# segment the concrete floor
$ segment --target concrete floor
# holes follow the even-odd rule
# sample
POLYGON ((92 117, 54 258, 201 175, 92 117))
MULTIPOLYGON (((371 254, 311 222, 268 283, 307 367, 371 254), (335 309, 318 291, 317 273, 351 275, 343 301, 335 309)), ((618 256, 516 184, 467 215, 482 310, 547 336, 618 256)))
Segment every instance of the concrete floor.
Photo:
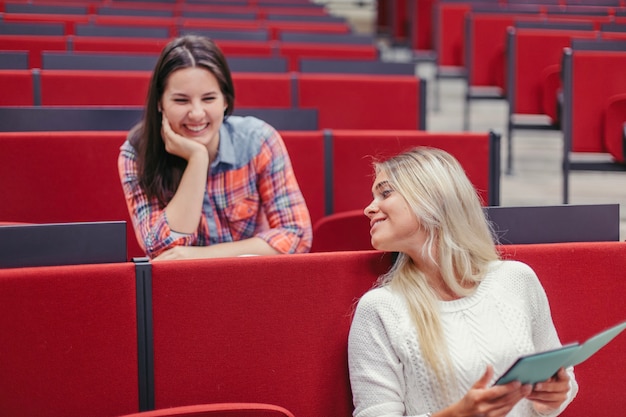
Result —
MULTIPOLYGON (((505 162, 508 150, 506 144, 506 131, 508 106, 505 100, 473 100, 470 104, 469 126, 471 131, 483 132, 492 130, 502 134, 501 206, 533 206, 558 205, 562 203, 562 135, 560 131, 538 130, 515 130, 513 136, 513 174, 505 174, 505 162)), ((463 131, 464 80, 451 78, 435 80, 436 67, 433 62, 422 61, 416 65, 416 74, 427 81, 427 131, 463 131)), ((626 172, 609 172, 575 171, 570 173, 569 204, 620 204, 620 240, 626 240, 626 172)), ((331 13, 346 17, 356 33, 372 33, 375 29, 375 1, 331 0, 315 0, 320 3, 325 3, 331 13)), ((380 40, 382 59, 393 60, 412 60, 415 54, 405 48, 389 48, 386 40, 380 40)))

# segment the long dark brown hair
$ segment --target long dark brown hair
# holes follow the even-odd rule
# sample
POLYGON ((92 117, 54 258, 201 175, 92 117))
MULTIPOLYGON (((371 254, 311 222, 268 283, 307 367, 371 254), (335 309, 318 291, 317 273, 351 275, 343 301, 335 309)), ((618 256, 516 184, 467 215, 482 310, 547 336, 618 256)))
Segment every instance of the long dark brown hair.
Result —
POLYGON ((161 135, 162 117, 159 107, 159 103, 164 92, 168 78, 176 70, 193 67, 203 67, 212 73, 216 78, 227 105, 223 116, 228 117, 234 110, 235 93, 230 71, 226 60, 222 52, 214 42, 206 37, 194 35, 185 35, 169 42, 164 48, 157 62, 151 78, 145 106, 143 120, 130 131, 129 140, 137 151, 138 157, 137 162, 139 183, 149 199, 156 197, 163 207, 167 204, 176 191, 187 163, 184 159, 167 152, 161 135))

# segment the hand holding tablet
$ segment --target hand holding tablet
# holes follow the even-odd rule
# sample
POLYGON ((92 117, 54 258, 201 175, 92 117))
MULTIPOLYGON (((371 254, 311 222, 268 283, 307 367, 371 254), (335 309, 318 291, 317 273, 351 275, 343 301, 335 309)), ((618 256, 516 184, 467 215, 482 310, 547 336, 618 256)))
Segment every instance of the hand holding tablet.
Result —
POLYGON ((585 361, 613 339, 626 328, 626 320, 590 338, 582 344, 577 342, 565 345, 557 349, 526 355, 521 357, 496 381, 495 385, 502 385, 514 381, 519 381, 523 384, 533 384, 547 380, 555 374, 559 369, 577 365, 585 361))

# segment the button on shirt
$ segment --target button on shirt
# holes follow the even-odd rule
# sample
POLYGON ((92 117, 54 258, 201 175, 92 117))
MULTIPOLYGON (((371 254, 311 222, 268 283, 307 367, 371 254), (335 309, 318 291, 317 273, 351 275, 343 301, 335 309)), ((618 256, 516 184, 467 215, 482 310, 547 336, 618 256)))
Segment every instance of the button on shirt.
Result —
POLYGON ((160 207, 157 198, 148 199, 139 184, 137 166, 137 152, 128 140, 122 145, 118 165, 122 185, 134 228, 139 242, 151 258, 176 245, 203 246, 255 237, 261 238, 280 253, 301 253, 309 251, 312 239, 311 220, 303 197, 296 180, 284 142, 276 130, 265 122, 253 117, 228 116, 220 128, 220 140, 217 158, 210 165, 203 205, 203 213, 197 231, 192 234, 181 234, 171 230, 166 217, 164 207, 160 207))

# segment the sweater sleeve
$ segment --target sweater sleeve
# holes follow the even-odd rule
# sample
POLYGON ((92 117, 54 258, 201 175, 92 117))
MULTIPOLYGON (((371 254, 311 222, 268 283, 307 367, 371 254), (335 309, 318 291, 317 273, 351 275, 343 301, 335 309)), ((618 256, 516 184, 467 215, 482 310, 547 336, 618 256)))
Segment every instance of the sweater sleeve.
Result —
POLYGON ((399 301, 386 289, 380 288, 367 293, 362 297, 357 306, 349 334, 348 351, 349 371, 355 409, 354 417, 386 417, 405 416, 405 397, 406 389, 403 371, 403 365, 398 354, 395 350, 393 341, 398 331, 397 327, 400 320, 393 305, 399 301))

